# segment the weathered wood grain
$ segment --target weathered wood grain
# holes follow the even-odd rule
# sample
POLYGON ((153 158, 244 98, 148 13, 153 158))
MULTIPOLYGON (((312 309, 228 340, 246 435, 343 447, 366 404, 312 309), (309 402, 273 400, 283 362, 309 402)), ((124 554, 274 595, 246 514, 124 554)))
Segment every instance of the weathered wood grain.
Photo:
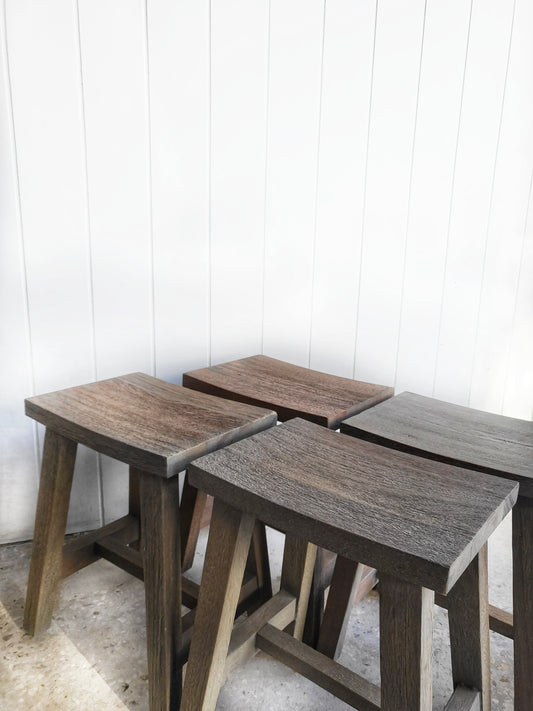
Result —
POLYGON ((296 617, 296 597, 283 589, 279 592, 263 604, 240 624, 235 626, 232 633, 225 664, 225 677, 229 674, 233 669, 255 653, 257 633, 268 623, 280 629, 284 629, 296 617))
POLYGON ((342 423, 341 432, 367 439, 423 456, 434 457, 441 461, 511 478, 521 483, 520 495, 526 495, 533 490, 533 422, 502 416, 448 403, 408 392, 404 392, 342 423))
POLYGON ((150 711, 167 711, 172 708, 179 708, 181 693, 181 668, 178 657, 181 643, 181 582, 179 526, 179 480, 177 476, 168 480, 145 473, 140 473, 139 484, 141 507, 141 533, 145 588, 147 644, 150 711))
POLYGON ((434 592, 396 579, 380 571, 380 652, 381 684, 381 711, 426 711, 432 707, 432 626, 434 602, 434 592))
MULTIPOLYGON (((514 635, 513 614, 505 611, 492 605, 489 605, 489 626, 490 630, 507 637, 510 639, 514 639, 514 635)), ((436 593, 435 598, 435 603, 447 610, 448 604, 448 600, 447 596, 436 593)))
POLYGON ((192 459, 266 428, 276 423, 275 413, 249 405, 231 402, 163 381, 141 373, 127 375, 29 398, 25 402, 26 414, 62 435, 139 469, 166 477, 174 476, 187 467, 192 459))
POLYGON ((182 571, 188 570, 192 567, 196 550, 198 538, 201 528, 203 515, 208 495, 189 485, 189 474, 186 472, 184 482, 180 506, 181 549, 182 559, 182 571))
POLYGON ((112 535, 125 544, 137 540, 139 536, 139 521, 134 517, 127 515, 105 526, 72 539, 63 545, 62 554, 62 578, 67 577, 102 557, 96 550, 96 545, 99 540, 112 535))
POLYGON ((260 521, 256 520, 253 531, 251 544, 247 561, 246 570, 257 578, 258 592, 258 605, 266 601, 271 598, 273 593, 272 586, 268 546, 265 525, 260 521))
POLYGON ((319 547, 316 552, 315 567, 313 575, 309 597, 302 641, 316 649, 318 641, 323 620, 326 595, 325 594, 330 582, 329 569, 333 570, 336 555, 331 552, 319 547))
POLYGON ((281 422, 298 416, 334 430, 342 420, 392 396, 393 388, 353 380, 315 371, 262 355, 250 357, 186 373, 182 376, 184 386, 237 401, 275 409, 281 422))
POLYGON ((308 603, 316 557, 316 546, 297 536, 286 535, 281 577, 281 589, 286 590, 297 598, 297 608, 292 635, 298 640, 302 639, 306 617, 308 603))
POLYGON ((515 711, 525 711, 531 708, 533 701, 533 503, 532 499, 519 497, 517 504, 512 512, 513 576, 514 645, 514 677, 515 681, 514 694, 515 711))
POLYGON ((213 513, 195 622, 195 631, 192 639, 181 707, 182 711, 207 711, 215 708, 220 686, 223 679, 224 667, 254 523, 254 517, 242 513, 221 501, 215 499, 213 513))
POLYGON ((195 461, 190 468, 191 483, 251 513, 268 524, 319 544, 345 556, 440 592, 449 590, 515 502, 519 486, 510 481, 433 462, 346 436, 302 420, 295 419, 195 461))
POLYGON ((354 598, 361 585, 364 575, 368 570, 367 566, 355 562, 342 556, 337 556, 336 562, 318 641, 316 649, 323 654, 336 660, 341 653, 352 608, 354 598))
POLYGON ((273 625, 267 624, 257 633, 257 644, 258 648, 269 654, 342 700, 360 711, 380 711, 380 688, 305 644, 300 642, 290 635, 277 629, 273 625))
POLYGON ((47 428, 45 435, 33 546, 24 615, 24 629, 31 634, 38 634, 49 626, 59 592, 62 575, 62 549, 66 526, 69 501, 77 447, 76 443, 47 428))
POLYGON ((490 710, 490 658, 489 635, 487 544, 485 545, 467 568, 452 590, 448 594, 448 610, 452 664, 452 672, 454 687, 461 686, 477 689, 481 695, 481 706, 485 711, 490 710))
POLYGON ((481 711, 481 696, 480 692, 474 689, 458 686, 454 691, 447 704, 444 711, 481 711))

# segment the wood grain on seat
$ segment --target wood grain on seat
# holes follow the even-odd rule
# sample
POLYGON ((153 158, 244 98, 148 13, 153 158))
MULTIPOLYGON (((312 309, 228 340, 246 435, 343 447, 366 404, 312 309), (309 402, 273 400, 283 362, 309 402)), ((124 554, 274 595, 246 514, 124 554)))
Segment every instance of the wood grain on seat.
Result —
POLYGON ((295 419, 195 461, 189 471, 192 485, 218 497, 274 526, 380 570, 440 592, 448 591, 516 501, 519 486, 510 481, 434 462, 429 465, 424 459, 340 434, 300 419, 295 419))
POLYGON ((298 416, 332 429, 337 428, 342 420, 392 396, 393 388, 363 382, 319 372, 261 355, 254 356, 186 373, 183 377, 183 384, 187 387, 238 401, 266 407, 276 410, 279 420, 284 421, 298 416))
POLYGON ((185 468, 195 458, 276 424, 276 413, 267 410, 214 397, 163 381, 142 373, 135 373, 25 399, 25 413, 63 436, 145 471, 167 477, 173 476, 185 468))
POLYGON ((461 466, 468 466, 490 473, 507 476, 522 483, 521 494, 526 494, 525 489, 533 485, 533 422, 502 416, 448 403, 408 392, 404 392, 374 408, 349 419, 341 425, 341 431, 346 433, 403 449, 424 456, 433 455, 441 460, 461 466))

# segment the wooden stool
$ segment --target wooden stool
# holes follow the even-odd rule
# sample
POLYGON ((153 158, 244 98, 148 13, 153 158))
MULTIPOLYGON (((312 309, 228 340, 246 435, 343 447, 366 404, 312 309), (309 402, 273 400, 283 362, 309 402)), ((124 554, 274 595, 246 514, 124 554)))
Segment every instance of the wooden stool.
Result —
MULTIPOLYGON (((476 410, 405 392, 368 412, 350 419, 341 426, 342 432, 426 458, 496 475, 519 482, 519 498, 512 515, 513 539, 513 615, 491 606, 490 626, 492 630, 514 639, 515 711, 529 711, 533 706, 533 423, 476 410)), ((447 599, 437 595, 436 601, 443 606, 447 605, 447 599)))
MULTIPOLYGON (((145 581, 150 699, 151 711, 178 708, 181 689, 181 602, 191 608, 196 605, 198 586, 181 577, 179 515, 179 474, 194 458, 276 424, 276 413, 198 393, 140 373, 136 373, 26 399, 26 414, 46 426, 34 539, 23 627, 32 635, 49 626, 62 579, 102 556, 145 581), (74 539, 63 546, 77 442, 130 465, 130 514, 96 531, 74 539), (134 545, 141 538, 141 553, 134 545)), ((190 627, 194 613, 189 613, 182 626, 190 627)))
MULTIPOLYGON (((337 429, 341 421, 349 416, 367 409, 393 395, 393 388, 353 380, 319 372, 261 355, 251 357, 186 373, 183 377, 183 384, 193 389, 245 403, 275 409, 280 421, 300 417, 331 429, 337 429)), ((335 563, 335 555, 323 549, 318 549, 317 558, 304 635, 304 641, 333 657, 343 641, 338 639, 341 632, 331 625, 328 639, 319 640, 319 634, 324 612, 324 594, 331 581, 335 563)), ((375 570, 366 566, 355 566, 351 563, 336 574, 345 580, 351 591, 350 606, 362 598, 373 588, 376 582, 375 570)), ((190 538, 184 542, 184 568, 192 563, 205 500, 202 500, 194 515, 190 538)), ((186 491, 190 488, 187 480, 186 491)))
POLYGON ((226 652, 230 665, 257 646, 361 711, 428 711, 431 707, 431 628, 434 591, 448 594, 454 693, 449 709, 473 710, 490 708, 488 633, 488 590, 486 570, 486 540, 515 503, 519 487, 510 481, 431 462, 333 432, 298 418, 200 459, 190 467, 191 484, 216 496, 184 689, 182 710, 191 711, 214 709, 224 675, 226 652), (380 625, 381 689, 300 641, 316 543, 349 560, 364 561, 380 571, 380 625), (250 537, 256 517, 287 533, 280 592, 231 632, 250 537), (283 630, 293 620, 292 634, 283 630))

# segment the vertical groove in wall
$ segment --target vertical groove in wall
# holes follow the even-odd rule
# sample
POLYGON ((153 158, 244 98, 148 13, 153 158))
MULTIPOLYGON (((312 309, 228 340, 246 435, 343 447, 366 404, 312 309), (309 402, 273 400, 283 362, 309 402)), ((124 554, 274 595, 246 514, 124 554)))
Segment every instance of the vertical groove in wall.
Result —
MULTIPOLYGON (((18 153, 16 135, 10 62, 9 55, 7 24, 7 0, 3 0, 2 12, 3 16, 3 32, 2 43, 4 47, 4 57, 6 70, 7 96, 9 104, 9 129, 13 150, 14 164, 13 168, 16 191, 16 211, 19 235, 19 248, 23 294, 24 324, 28 347, 27 360, 30 379, 31 395, 36 395, 36 390, 31 320, 29 302, 29 296, 26 261, 26 252, 24 234, 18 153)), ((37 424, 35 420, 32 428, 36 477, 39 481, 40 467, 39 444, 39 433, 37 424)))
POLYGON ((213 129, 212 100, 212 0, 209 0, 208 7, 208 110, 209 114, 208 119, 208 300, 208 312, 207 316, 208 330, 208 364, 212 365, 212 275, 213 271, 212 266, 212 146, 213 138, 212 133, 213 129))
POLYGON ((424 7, 418 78, 417 84, 416 103, 413 132, 411 154, 407 206, 404 249, 402 268, 402 274, 400 296, 400 313, 397 332, 396 343, 396 354, 393 387, 396 388, 399 354, 399 348, 404 305, 404 296, 405 280, 407 257, 407 251, 411 213, 412 186, 418 119, 421 79, 426 25, 427 7, 427 0, 425 0, 424 7))
POLYGON ((155 288, 154 265, 154 242, 153 219, 153 195, 152 172, 152 132, 151 109, 150 70, 149 38, 148 31, 148 0, 144 0, 144 11, 143 16, 145 40, 144 46, 145 52, 145 93, 147 128, 147 190, 148 212, 149 238, 149 263, 148 267, 150 272, 150 294, 151 332, 150 336, 151 342, 150 346, 151 370, 152 375, 156 376, 156 333, 155 310, 155 288))
POLYGON ((368 166, 370 135, 370 131, 372 114, 373 92, 374 72, 376 44, 379 4, 379 0, 376 0, 375 9, 374 34, 373 43, 371 71, 370 92, 367 131, 366 148, 364 172, 364 182, 362 208, 361 231, 361 238, 359 260, 358 282, 356 293, 356 301, 354 308, 356 315, 354 342, 353 365, 353 378, 355 378, 359 320, 359 310, 361 287, 361 281, 363 258, 363 250, 365 231, 366 211, 368 166))
POLYGON ((314 199, 314 221, 312 251, 311 272, 310 312, 309 335, 308 360, 308 367, 311 367, 311 355, 313 324, 313 320, 315 288, 315 276, 316 254, 318 207, 320 158, 321 150, 322 115, 323 93, 324 57, 325 45, 326 23, 326 14, 327 0, 323 0, 322 37, 321 51, 320 72, 319 106, 318 115, 317 147, 316 166, 315 192, 314 199))
POLYGON ((523 269, 523 265, 526 243, 528 226, 532 200, 533 190, 533 170, 532 168, 530 181, 528 199, 524 223, 519 268, 516 283, 514 297, 514 305, 511 330, 511 334, 507 351, 504 381, 502 411, 505 406, 505 400, 508 386, 511 354, 512 346, 516 330, 517 320, 517 309, 518 297, 523 269))
POLYGON ((261 353, 264 354, 264 331, 265 309, 265 291, 266 269, 266 233, 267 229, 266 224, 266 212, 268 192, 268 160, 269 138, 269 121, 270 99, 270 62, 271 40, 271 6, 272 0, 268 0, 267 39, 266 78, 265 117, 265 148, 264 171, 264 187, 263 210, 263 232, 262 277, 261 325, 261 353))
MULTIPOLYGON (((81 35, 79 5, 79 0, 76 0, 75 7, 76 37, 78 52, 78 66, 80 82, 80 101, 82 136, 82 163, 84 174, 86 221, 88 276, 89 304, 91 324, 91 331, 90 336, 92 352, 93 377, 96 382, 98 378, 96 343, 96 336, 93 265, 93 252, 91 222, 88 166, 87 135, 86 125, 83 68, 83 61, 81 45, 81 35)), ((96 469, 99 506, 100 525, 103 526, 105 522, 105 515, 103 495, 103 478, 101 460, 101 455, 96 452, 96 469)))
MULTIPOLYGON (((482 273, 478 297, 476 316, 474 347, 470 373, 470 378, 467 403, 471 403, 471 392, 478 346, 482 296, 484 289, 486 264, 490 226, 492 220, 494 192, 497 166, 500 150, 501 131, 502 127, 507 89, 507 85, 514 28, 515 15, 516 11, 516 0, 514 0, 513 7, 505 73, 504 84, 500 112, 496 147, 493 164, 488 214, 485 235, 482 264, 482 273)), ((502 400, 499 410, 502 411, 503 407, 503 395, 502 400)))
POLYGON ((434 397, 438 369, 439 351, 439 346, 441 333, 445 290, 448 262, 449 242, 451 227, 451 222, 455 191, 455 182, 459 141, 461 125, 466 74, 468 61, 473 4, 474 0, 471 0, 467 36, 461 92, 460 104, 454 157, 452 175, 452 182, 450 194, 450 201, 448 215, 448 222, 446 238, 444 268, 439 315, 438 335, 437 339, 433 381, 432 392, 434 397))

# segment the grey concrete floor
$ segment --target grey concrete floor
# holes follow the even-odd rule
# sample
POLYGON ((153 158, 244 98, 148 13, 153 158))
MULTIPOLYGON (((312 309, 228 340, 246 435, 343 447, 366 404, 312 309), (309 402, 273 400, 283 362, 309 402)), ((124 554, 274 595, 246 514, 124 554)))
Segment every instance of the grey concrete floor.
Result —
MULTIPOLYGON (((29 638, 21 628, 31 544, 0 545, 0 711, 26 711, 115 710, 144 711, 148 709, 148 692, 144 621, 144 595, 142 583, 105 561, 100 561, 70 577, 63 584, 61 599, 50 630, 38 639, 29 638)), ((275 711, 284 709, 314 711, 323 710, 338 711, 351 708, 260 651, 244 665, 233 672, 221 691, 217 707, 221 711, 275 711)), ((374 682, 379 684, 378 597, 374 594, 353 609, 346 641, 340 662, 374 682)), ((510 521, 508 517, 491 539, 489 553, 491 602, 510 611, 512 602, 511 584, 510 521)), ((491 632, 491 654, 493 710, 513 711, 513 661, 511 641, 491 632)), ((451 669, 446 611, 436 608, 434 625, 434 709, 443 709, 451 690, 451 669)), ((279 586, 283 536, 269 530, 269 542, 275 586, 279 586)), ((199 581, 206 536, 203 532, 191 577, 199 581)))

